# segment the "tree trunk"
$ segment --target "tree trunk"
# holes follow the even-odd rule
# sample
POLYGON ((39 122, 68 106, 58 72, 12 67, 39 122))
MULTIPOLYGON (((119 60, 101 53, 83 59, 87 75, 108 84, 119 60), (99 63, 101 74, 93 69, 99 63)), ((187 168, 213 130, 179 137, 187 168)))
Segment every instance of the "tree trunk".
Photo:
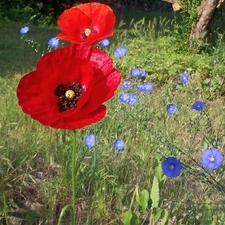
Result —
POLYGON ((197 21, 193 24, 190 36, 190 38, 194 38, 197 39, 200 44, 205 42, 203 41, 205 41, 210 29, 210 25, 211 25, 214 19, 214 16, 217 8, 219 8, 224 0, 202 0, 200 5, 198 9, 198 16, 197 21))

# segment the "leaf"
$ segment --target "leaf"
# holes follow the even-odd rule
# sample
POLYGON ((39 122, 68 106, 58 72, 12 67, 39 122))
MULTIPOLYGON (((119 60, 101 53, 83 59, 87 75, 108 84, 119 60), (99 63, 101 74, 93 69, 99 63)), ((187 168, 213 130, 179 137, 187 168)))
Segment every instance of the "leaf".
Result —
POLYGON ((163 225, 167 224, 168 220, 169 213, 168 210, 163 210, 164 212, 164 216, 161 222, 161 225, 163 225))
POLYGON ((131 225, 131 220, 133 216, 131 211, 129 211, 131 210, 127 211, 123 214, 122 219, 124 225, 131 225))
POLYGON ((145 212, 147 207, 148 207, 149 198, 149 194, 147 190, 145 190, 145 189, 141 191, 140 196, 140 203, 139 204, 144 212, 145 212))
POLYGON ((159 184, 158 180, 156 176, 154 176, 152 187, 151 191, 152 207, 152 208, 156 208, 158 207, 159 199, 159 184))
POLYGON ((155 223, 160 219, 162 211, 159 207, 157 210, 156 209, 154 213, 153 211, 153 215, 154 223, 155 223))

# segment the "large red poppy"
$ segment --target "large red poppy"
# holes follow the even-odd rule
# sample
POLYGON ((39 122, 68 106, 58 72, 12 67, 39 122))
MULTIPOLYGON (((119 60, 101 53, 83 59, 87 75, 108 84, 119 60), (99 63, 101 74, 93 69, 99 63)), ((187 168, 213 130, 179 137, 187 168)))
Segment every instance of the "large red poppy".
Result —
POLYGON ((84 4, 81 4, 64 11, 60 16, 58 20, 58 25, 62 32, 58 34, 57 38, 69 41, 76 44, 88 43, 91 44, 96 43, 106 37, 112 36, 115 33, 111 31, 114 28, 116 19, 115 15, 110 7, 104 4, 96 3, 88 3, 84 4))
POLYGON ((90 124, 100 121, 106 115, 106 107, 102 104, 112 97, 120 82, 121 78, 120 72, 114 68, 112 59, 103 51, 99 49, 84 45, 75 45, 73 44, 51 52, 42 57, 38 63, 35 71, 30 72, 21 79, 18 85, 17 90, 18 103, 24 112, 44 125, 64 129, 78 129, 90 124))

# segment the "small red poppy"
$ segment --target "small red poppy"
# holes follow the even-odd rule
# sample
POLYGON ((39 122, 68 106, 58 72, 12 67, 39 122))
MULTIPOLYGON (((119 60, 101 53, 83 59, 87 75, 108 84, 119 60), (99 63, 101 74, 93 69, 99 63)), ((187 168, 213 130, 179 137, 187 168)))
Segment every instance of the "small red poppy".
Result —
POLYGON ((102 104, 112 97, 120 82, 121 78, 120 72, 114 68, 112 59, 102 50, 85 45, 76 45, 72 44, 63 48, 48 53, 40 59, 35 70, 22 77, 18 85, 17 90, 18 103, 24 112, 29 115, 34 119, 39 121, 41 124, 55 128, 68 129, 78 129, 90 124, 100 121, 106 115, 106 107, 102 104))
POLYGON ((91 44, 96 43, 106 37, 112 36, 115 32, 111 32, 115 25, 116 18, 114 13, 110 7, 104 4, 96 3, 87 3, 85 4, 81 4, 64 11, 59 17, 58 21, 58 25, 62 32, 57 35, 58 38, 69 41, 76 44, 80 44, 87 43, 91 44))

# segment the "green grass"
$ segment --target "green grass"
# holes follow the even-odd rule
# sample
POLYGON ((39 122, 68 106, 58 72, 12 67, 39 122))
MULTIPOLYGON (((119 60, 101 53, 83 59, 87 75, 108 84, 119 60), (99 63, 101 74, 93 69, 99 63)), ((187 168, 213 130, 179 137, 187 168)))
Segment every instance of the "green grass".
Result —
MULTIPOLYGON (((76 224, 84 224, 87 218, 89 201, 92 187, 94 191, 91 213, 91 224, 122 224, 123 216, 128 209, 137 216, 136 224, 148 224, 150 216, 155 214, 154 210, 142 211, 134 195, 136 188, 151 190, 156 168, 155 158, 159 157, 161 162, 167 157, 172 155, 180 159, 183 164, 183 171, 181 176, 176 179, 166 179, 160 192, 160 202, 158 210, 168 210, 170 220, 174 219, 174 224, 202 224, 206 217, 204 209, 206 200, 210 200, 213 216, 209 218, 217 224, 223 224, 224 211, 223 200, 224 188, 219 186, 224 182, 224 165, 214 172, 209 172, 203 169, 200 162, 202 152, 209 148, 216 147, 222 151, 225 146, 224 131, 225 127, 224 116, 223 81, 225 68, 224 63, 224 42, 223 38, 217 40, 217 45, 210 51, 200 54, 193 50, 187 50, 185 45, 181 48, 171 29, 171 18, 157 17, 148 23, 147 15, 145 20, 138 18, 129 25, 118 27, 115 37, 111 38, 111 47, 103 49, 113 57, 116 67, 121 70, 124 80, 130 80, 134 83, 128 92, 138 94, 138 103, 132 107, 117 100, 118 96, 125 91, 119 88, 114 98, 106 103, 108 109, 107 116, 98 124, 89 126, 81 130, 76 131, 77 142, 76 175, 76 224), (146 81, 153 82, 153 93, 141 93, 136 90, 135 84, 141 82, 130 77, 129 72, 132 67, 138 67, 147 71, 146 81), (87 148, 84 144, 84 137, 90 133, 95 133, 98 138, 98 142, 95 148, 97 156, 94 187, 91 182, 93 174, 93 156, 94 150, 87 148), (113 49, 124 44, 128 49, 127 55, 118 61, 113 55, 113 49), (204 100, 207 108, 202 112, 192 110, 191 105, 198 100, 204 100), (125 140, 125 149, 117 153, 112 146, 116 138, 125 140), (167 115, 165 108, 168 103, 176 103, 179 111, 173 115, 167 115), (190 80, 188 84, 179 83, 178 77, 185 69, 190 75, 190 80), (212 64, 215 59, 218 64, 212 64)), ((43 126, 23 113, 17 104, 16 91, 17 84, 23 75, 34 69, 38 60, 47 48, 47 40, 58 33, 57 28, 44 28, 32 26, 29 33, 25 37, 32 39, 39 44, 33 47, 22 40, 18 30, 23 24, 1 23, 0 44, 0 60, 1 65, 0 84, 1 88, 0 93, 0 132, 1 136, 0 151, 0 173, 6 175, 1 177, 5 185, 1 192, 0 201, 0 222, 5 225, 5 213, 3 209, 5 204, 9 222, 14 218, 26 221, 30 224, 56 224, 63 207, 71 202, 71 160, 73 137, 73 132, 58 130, 43 126), (3 203, 6 196, 6 204, 3 203)), ((64 217, 64 224, 69 224, 69 214, 64 217)), ((132 16, 128 15, 126 22, 132 16)))

